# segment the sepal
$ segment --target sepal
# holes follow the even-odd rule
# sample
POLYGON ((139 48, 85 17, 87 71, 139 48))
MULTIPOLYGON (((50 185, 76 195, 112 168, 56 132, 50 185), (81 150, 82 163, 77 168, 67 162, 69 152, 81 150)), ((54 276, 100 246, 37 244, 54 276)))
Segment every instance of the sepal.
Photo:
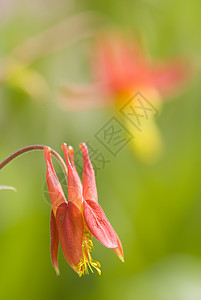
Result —
POLYGON ((85 221, 87 226, 89 230, 95 238, 99 240, 102 244, 108 248, 113 248, 113 249, 118 247, 117 238, 116 239, 117 234, 116 233, 107 219, 100 205, 96 202, 92 200, 84 200, 84 208, 83 212, 85 221))
POLYGON ((80 261, 82 253, 82 241, 84 229, 83 217, 78 207, 72 202, 67 202, 69 203, 64 203, 59 206, 57 210, 56 219, 56 224, 60 242, 63 253, 69 265, 73 268, 78 265, 80 261))

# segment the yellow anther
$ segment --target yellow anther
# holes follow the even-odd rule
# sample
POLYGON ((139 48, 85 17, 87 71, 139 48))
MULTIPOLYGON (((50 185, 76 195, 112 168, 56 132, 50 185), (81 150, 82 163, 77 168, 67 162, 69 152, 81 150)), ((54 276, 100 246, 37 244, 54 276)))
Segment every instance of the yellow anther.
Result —
POLYGON ((87 229, 85 229, 83 237, 82 246, 82 255, 81 259, 79 263, 75 268, 78 273, 79 277, 86 274, 88 275, 89 273, 89 268, 91 272, 94 273, 92 267, 96 270, 99 275, 101 275, 101 271, 100 268, 101 266, 99 262, 93 260, 90 253, 91 252, 94 250, 93 244, 92 240, 91 240, 93 236, 92 235, 87 229))
POLYGON ((100 276, 101 274, 101 270, 98 268, 96 268, 96 272, 97 271, 100 276))

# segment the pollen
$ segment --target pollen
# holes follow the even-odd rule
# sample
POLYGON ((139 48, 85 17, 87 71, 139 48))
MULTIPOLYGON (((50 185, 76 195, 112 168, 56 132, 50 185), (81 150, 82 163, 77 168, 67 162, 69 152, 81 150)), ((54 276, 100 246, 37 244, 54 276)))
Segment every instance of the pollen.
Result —
POLYGON ((101 266, 100 263, 92 259, 91 255, 91 251, 92 253, 94 249, 92 239, 92 235, 85 227, 82 244, 82 255, 81 259, 79 263, 75 268, 78 273, 79 277, 86 274, 89 275, 89 269, 93 274, 95 269, 99 275, 101 275, 101 269, 100 271, 101 266))

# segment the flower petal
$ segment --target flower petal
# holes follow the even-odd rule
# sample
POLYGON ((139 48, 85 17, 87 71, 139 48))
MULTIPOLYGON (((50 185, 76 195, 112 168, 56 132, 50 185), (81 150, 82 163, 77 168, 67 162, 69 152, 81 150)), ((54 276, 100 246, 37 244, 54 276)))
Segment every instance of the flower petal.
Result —
POLYGON ((188 62, 180 61, 175 61, 177 60, 170 62, 168 62, 163 64, 157 65, 154 67, 150 68, 150 80, 152 83, 158 90, 160 92, 164 95, 168 94, 173 92, 188 82, 192 74, 193 73, 191 69, 192 69, 188 64, 188 62))
POLYGON ((67 84, 59 89, 58 99, 57 103, 61 106, 62 109, 66 109, 72 111, 84 111, 92 109, 96 109, 102 107, 108 106, 113 104, 114 100, 105 88, 105 84, 99 83, 93 83, 89 85, 77 85, 67 84))
POLYGON ((89 199, 93 200, 97 202, 98 202, 98 198, 96 185, 95 176, 94 172, 93 167, 89 158, 88 150, 86 145, 85 143, 81 143, 79 146, 82 152, 83 158, 83 196, 84 200, 89 199))
POLYGON ((134 134, 135 138, 131 141, 130 145, 133 149, 138 158, 145 163, 151 164, 157 162, 161 157, 163 153, 163 142, 161 134, 159 129, 153 117, 148 120, 145 120, 141 122, 141 131, 136 131, 132 123, 128 120, 127 119, 125 124, 128 131, 134 134))
POLYGON ((84 200, 84 210, 83 212, 85 221, 88 228, 95 238, 99 240, 102 244, 108 248, 118 248, 117 235, 116 233, 107 219, 100 205, 96 202, 92 200, 84 200))
POLYGON ((51 258, 53 266, 56 272, 57 276, 59 276, 58 260, 58 253, 59 243, 59 239, 56 226, 56 222, 54 214, 52 209, 51 214, 50 224, 51 238, 51 258))
POLYGON ((131 90, 135 87, 140 85, 146 81, 146 64, 143 52, 139 47, 137 42, 129 36, 125 36, 123 37, 117 34, 110 34, 108 35, 102 35, 99 39, 97 44, 95 48, 95 57, 94 62, 92 66, 94 70, 95 76, 101 81, 105 82, 105 89, 109 89, 109 91, 116 95, 127 92, 131 90))
POLYGON ((59 236, 59 239, 63 253, 67 261, 73 269, 80 261, 82 253, 82 241, 84 229, 83 217, 78 207, 72 202, 67 202, 69 203, 64 203, 59 206, 57 210, 56 219, 56 223, 59 236))
POLYGON ((124 261, 124 257, 123 248, 120 240, 118 236, 119 235, 116 235, 118 247, 112 250, 114 250, 114 251, 120 259, 123 263, 124 261))
POLYGON ((65 196, 60 183, 54 169, 52 164, 50 148, 46 147, 44 150, 45 158, 47 166, 47 171, 46 176, 48 189, 50 197, 52 207, 55 217, 58 206, 63 203, 67 203, 66 200, 65 196))
MULTIPOLYGON (((76 169, 74 162, 74 151, 72 146, 68 146, 68 155, 69 155, 72 168, 73 168, 74 176, 76 176, 76 179, 80 187, 81 190, 82 188, 82 183, 76 169)), ((65 150, 66 152, 66 149, 65 150)))
POLYGON ((75 203, 80 209, 83 203, 82 196, 82 186, 81 181, 77 172, 74 165, 75 164, 71 165, 71 164, 68 157, 68 149, 66 143, 63 143, 62 145, 62 149, 63 149, 67 165, 68 169, 68 200, 74 203, 75 203))

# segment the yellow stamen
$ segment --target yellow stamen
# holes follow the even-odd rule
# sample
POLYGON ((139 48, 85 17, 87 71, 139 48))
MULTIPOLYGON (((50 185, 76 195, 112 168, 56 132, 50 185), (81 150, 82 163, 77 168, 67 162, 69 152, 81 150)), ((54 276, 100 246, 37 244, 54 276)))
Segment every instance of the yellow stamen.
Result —
POLYGON ((91 252, 94 250, 92 239, 92 234, 86 229, 83 236, 82 247, 82 255, 81 259, 79 263, 75 268, 75 269, 78 273, 80 278, 83 275, 87 274, 88 276, 89 272, 89 268, 91 272, 94 273, 93 268, 96 270, 99 275, 101 275, 101 271, 100 268, 101 266, 99 262, 93 260, 90 253, 91 252))

